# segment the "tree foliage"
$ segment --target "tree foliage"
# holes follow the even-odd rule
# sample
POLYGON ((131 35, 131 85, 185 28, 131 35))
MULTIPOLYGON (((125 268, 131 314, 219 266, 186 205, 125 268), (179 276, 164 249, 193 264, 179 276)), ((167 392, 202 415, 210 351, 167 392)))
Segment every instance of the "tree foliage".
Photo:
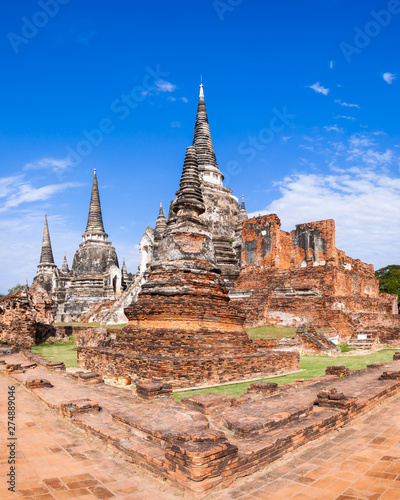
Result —
POLYGON ((22 287, 22 285, 18 284, 13 287, 9 289, 8 288, 8 293, 10 293, 15 291, 22 287))
POLYGON ((390 265, 376 271, 375 275, 379 280, 379 284, 380 292, 384 293, 395 294, 398 296, 398 301, 400 304, 400 265, 390 265))

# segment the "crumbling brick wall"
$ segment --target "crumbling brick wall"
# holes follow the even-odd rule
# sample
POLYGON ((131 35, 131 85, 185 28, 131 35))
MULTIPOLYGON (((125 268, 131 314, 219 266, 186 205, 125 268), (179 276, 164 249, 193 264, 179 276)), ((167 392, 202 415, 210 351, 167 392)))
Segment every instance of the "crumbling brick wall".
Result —
POLYGON ((41 284, 36 283, 30 288, 24 286, 0 299, 0 339, 5 342, 16 344, 28 347, 44 340, 48 337, 54 335, 55 331, 53 324, 53 302, 41 284))
POLYGON ((283 326, 297 326, 302 323, 312 323, 319 328, 335 328, 343 340, 350 338, 356 331, 360 332, 368 326, 360 316, 355 320, 354 313, 372 314, 377 336, 393 339, 396 334, 400 338, 399 319, 396 295, 379 294, 379 283, 374 274, 373 266, 347 256, 335 247, 335 222, 331 219, 297 225, 295 230, 288 233, 281 230, 280 220, 275 214, 271 214, 243 221, 242 239, 243 237, 242 260, 245 266, 235 284, 235 290, 251 290, 251 296, 234 302, 240 313, 246 316, 245 327, 259 326, 265 323, 283 326), (380 328, 384 323, 385 329, 380 328))

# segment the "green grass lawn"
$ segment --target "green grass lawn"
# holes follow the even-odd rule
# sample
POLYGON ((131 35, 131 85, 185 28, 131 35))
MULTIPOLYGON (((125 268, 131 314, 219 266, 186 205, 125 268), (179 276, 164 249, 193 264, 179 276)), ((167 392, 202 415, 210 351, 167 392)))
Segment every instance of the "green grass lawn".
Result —
MULTIPOLYGON (((269 380, 280 385, 292 382, 298 378, 307 379, 325 374, 325 368, 328 366, 339 365, 343 365, 351 369, 359 369, 364 368, 369 364, 392 361, 393 357, 394 349, 384 349, 367 355, 355 356, 348 355, 331 357, 329 356, 309 356, 305 355, 300 357, 300 368, 304 371, 286 375, 274 377, 269 380)), ((245 382, 241 383, 221 386, 215 386, 203 389, 183 391, 174 393, 173 397, 178 401, 185 397, 208 392, 223 394, 234 397, 238 397, 245 393, 250 386, 251 382, 245 382)))
POLYGON ((64 361, 66 368, 73 367, 77 367, 77 353, 76 349, 72 349, 76 346, 74 342, 62 344, 43 344, 36 346, 32 346, 32 352, 40 355, 44 358, 50 361, 54 362, 59 361, 64 361))
POLYGON ((250 338, 260 339, 269 338, 276 338, 291 337, 295 336, 296 332, 296 328, 284 327, 279 327, 268 325, 265 325, 257 327, 246 329, 246 333, 248 334, 250 338))
POLYGON ((59 327, 68 326, 77 326, 91 328, 97 328, 99 327, 113 329, 122 329, 127 324, 109 325, 102 325, 98 322, 83 323, 77 322, 67 322, 69 323, 61 322, 57 322, 59 323, 54 323, 54 326, 61 326, 59 327))

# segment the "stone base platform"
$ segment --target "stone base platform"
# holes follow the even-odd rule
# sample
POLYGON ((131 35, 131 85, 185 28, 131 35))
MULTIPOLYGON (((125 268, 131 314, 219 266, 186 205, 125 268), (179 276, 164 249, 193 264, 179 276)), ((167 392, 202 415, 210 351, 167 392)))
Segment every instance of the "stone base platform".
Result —
MULTIPOLYGON (((197 395, 182 401, 143 402, 130 390, 103 385, 87 386, 81 381, 72 379, 61 372, 47 371, 42 365, 23 373, 6 374, 23 385, 33 378, 48 381, 53 387, 29 389, 38 397, 87 433, 98 437, 120 453, 127 461, 142 465, 190 492, 191 496, 208 494, 213 490, 229 486, 236 478, 249 475, 293 450, 332 431, 357 418, 400 390, 400 359, 383 365, 350 372, 347 377, 330 375, 275 388, 267 386, 264 392, 259 386, 256 393, 250 391, 237 399, 218 395, 197 395), (65 407, 73 409, 66 416, 65 407)), ((12 354, 7 357, 7 363, 20 364, 23 360, 19 354, 12 354)))
POLYGON ((199 356, 193 357, 155 356, 143 354, 134 354, 103 348, 78 347, 78 366, 97 371, 104 376, 110 376, 114 377, 127 376, 134 380, 148 381, 161 380, 165 383, 171 384, 174 389, 248 380, 253 380, 267 376, 299 370, 299 353, 291 353, 280 351, 273 351, 259 350, 255 353, 229 356, 199 356))

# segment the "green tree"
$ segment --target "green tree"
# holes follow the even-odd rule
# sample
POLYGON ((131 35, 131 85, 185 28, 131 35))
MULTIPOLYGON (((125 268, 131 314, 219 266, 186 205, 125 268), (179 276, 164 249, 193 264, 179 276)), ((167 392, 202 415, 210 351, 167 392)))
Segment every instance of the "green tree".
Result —
POLYGON ((400 305, 400 265, 390 265, 376 271, 375 275, 379 280, 379 284, 380 292, 384 293, 395 294, 398 296, 398 302, 400 305))
POLYGON ((22 287, 22 285, 18 284, 13 287, 9 289, 8 288, 8 293, 10 293, 15 291, 22 287))

